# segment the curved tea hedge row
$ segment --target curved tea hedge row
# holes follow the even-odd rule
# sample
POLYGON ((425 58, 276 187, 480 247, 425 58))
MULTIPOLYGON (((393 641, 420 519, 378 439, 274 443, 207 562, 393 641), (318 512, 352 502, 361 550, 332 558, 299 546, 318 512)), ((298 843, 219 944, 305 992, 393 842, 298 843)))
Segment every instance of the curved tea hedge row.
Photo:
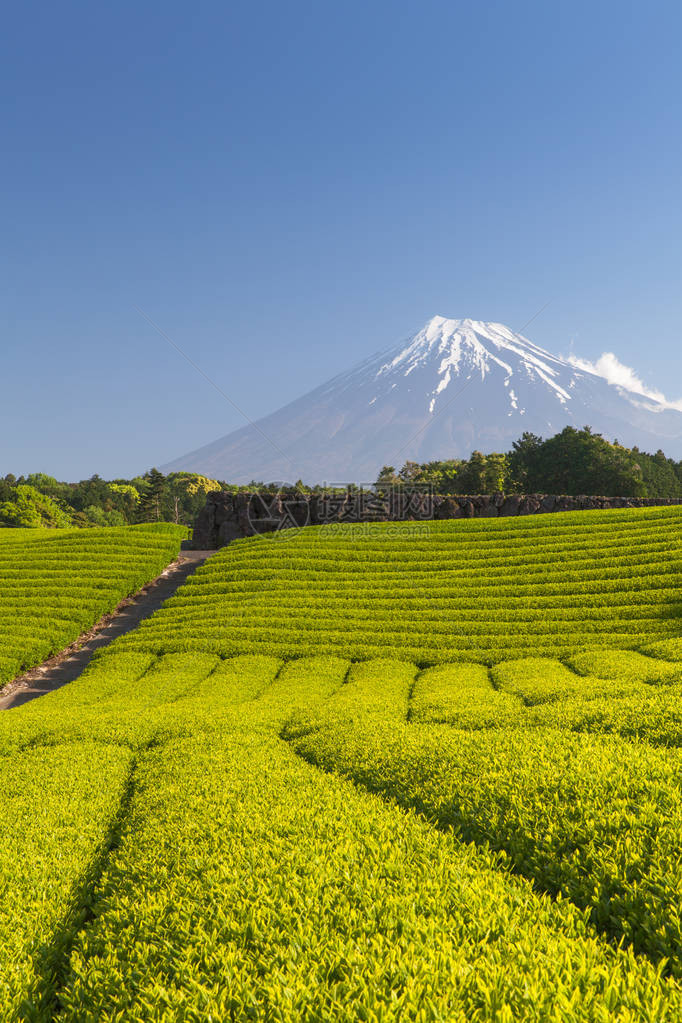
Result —
MULTIPOLYGON (((655 962, 667 951, 677 972, 675 893, 680 859, 677 816, 681 801, 672 757, 618 740, 566 735, 542 727, 466 730, 417 723, 420 687, 429 693, 421 708, 455 697, 458 686, 475 694, 478 715, 488 674, 479 666, 427 669, 388 659, 359 663, 327 656, 283 662, 264 655, 221 659, 211 653, 162 655, 124 650, 118 644, 101 654, 78 681, 0 718, 0 773, 13 794, 4 810, 6 928, 0 948, 0 1019, 30 1018, 38 1021, 211 1019, 389 1023, 401 1021, 499 1023, 503 1021, 677 1021, 682 1015, 682 987, 655 962), (641 952, 616 947, 607 939, 624 934, 641 952), (539 886, 571 896, 557 901, 538 891, 539 886), (12 871, 37 856, 36 869, 12 871), (511 876, 510 863, 528 878, 511 876)), ((504 707, 535 712, 514 697, 503 698, 504 707)), ((675 687, 645 686, 659 696, 675 687)))
POLYGON ((310 761, 421 812, 443 828, 507 854, 510 864, 544 890, 565 896, 589 912, 594 925, 611 938, 623 939, 656 961, 665 959, 677 976, 682 976, 682 923, 679 912, 679 894, 682 889, 682 794, 679 781, 679 753, 629 743, 621 739, 564 734, 553 730, 503 730, 467 735, 450 730, 381 724, 323 729, 296 739, 296 749, 310 761))
POLYGON ((463 661, 492 664, 506 659, 541 656, 563 657, 579 649, 632 648, 679 636, 682 600, 682 508, 664 508, 558 514, 525 519, 363 524, 332 528, 314 527, 234 542, 211 559, 173 599, 129 640, 132 646, 164 652, 203 648, 224 655, 263 653, 285 658, 328 653, 348 658, 404 657, 421 664, 463 661))
POLYGON ((119 603, 159 574, 177 554, 186 529, 168 524, 79 530, 0 529, 0 685, 63 649, 119 603))
POLYGON ((682 510, 646 510, 518 521, 429 524, 425 535, 391 525, 320 530, 237 543, 208 562, 159 614, 100 654, 77 682, 0 717, 0 761, 3 905, 0 921, 0 1021, 189 1020, 372 1023, 510 1023, 516 1021, 655 1023, 682 1019, 682 783, 682 631, 679 610, 682 510))
POLYGON ((2 910, 0 917, 0 1020, 47 1018, 54 999, 55 972, 63 956, 68 956, 71 934, 82 925, 99 857, 110 841, 129 778, 133 756, 129 748, 85 741, 75 746, 58 745, 0 757, 0 785, 2 789, 2 827, 0 831, 0 882, 2 886, 2 910), (34 1014, 25 1011, 30 1004, 34 1014))
POLYGON ((682 995, 675 985, 661 982, 650 964, 612 949, 594 935, 569 903, 556 904, 499 869, 493 856, 462 845, 339 780, 321 775, 289 753, 275 737, 227 732, 172 741, 148 758, 139 774, 128 824, 99 884, 95 923, 78 934, 60 997, 62 1023, 86 1019, 253 1020, 395 1023, 402 1021, 546 1021, 674 1020, 682 1010, 682 995))

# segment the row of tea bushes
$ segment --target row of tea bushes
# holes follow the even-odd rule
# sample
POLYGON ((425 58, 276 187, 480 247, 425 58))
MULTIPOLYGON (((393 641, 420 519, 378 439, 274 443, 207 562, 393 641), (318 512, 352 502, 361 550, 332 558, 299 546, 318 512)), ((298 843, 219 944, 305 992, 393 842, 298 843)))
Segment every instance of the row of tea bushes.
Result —
POLYGON ((465 839, 504 853, 512 867, 552 895, 560 894, 586 910, 595 926, 610 938, 624 941, 658 962, 664 960, 675 975, 682 976, 682 923, 679 912, 679 893, 682 888, 682 802, 678 753, 618 739, 566 733, 553 729, 511 729, 469 733, 441 726, 403 726, 372 722, 363 726, 321 729, 293 739, 297 752, 319 767, 340 774, 373 791, 413 809, 465 839))
POLYGON ((107 855, 126 796, 133 760, 131 749, 121 746, 87 741, 33 748, 0 757, 0 787, 2 791, 2 826, 0 830, 0 884, 3 896, 0 917, 0 1020, 51 1019, 56 1003, 56 988, 64 958, 68 958, 72 936, 83 926, 102 859, 107 855))
POLYGON ((78 934, 59 994, 59 1023, 100 1019, 316 1021, 320 1023, 396 1023, 400 1021, 479 1023, 518 1020, 604 1023, 616 1019, 662 1023, 680 1018, 682 995, 675 985, 661 980, 652 965, 610 947, 593 934, 575 907, 537 895, 527 883, 507 876, 490 854, 465 846, 341 780, 323 776, 291 754, 282 741, 261 732, 239 729, 171 740, 145 757, 138 771, 128 819, 95 893, 95 921, 78 934))
POLYGON ((0 634, 3 638, 0 653, 0 685, 65 648, 123 600, 161 573, 176 556, 187 529, 167 524, 80 530, 0 529, 0 634))
POLYGON ((460 728, 475 729, 504 726, 520 722, 526 713, 521 701, 513 694, 499 691, 492 686, 489 669, 480 664, 443 664, 423 670, 419 675, 413 691, 410 707, 410 719, 415 722, 446 723, 460 728))
POLYGON ((344 527, 332 533, 319 526, 235 542, 214 556, 164 607, 129 638, 130 647, 161 652, 202 649, 226 656, 258 653, 285 659, 322 654, 357 660, 381 657, 408 659, 421 665, 472 661, 492 665, 500 661, 528 657, 567 657, 581 649, 636 648, 677 636, 682 567, 682 507, 560 514, 524 520, 447 521, 421 524, 416 536, 414 523, 379 523, 344 527))
MULTIPOLYGON (((8 795, 3 823, 5 912, 0 914, 0 1020, 217 1020, 507 1023, 544 1020, 646 1023, 682 1019, 680 924, 682 801, 677 768, 682 727, 678 608, 680 509, 505 522, 439 523, 424 537, 392 527, 344 528, 336 539, 320 530, 237 543, 215 557, 145 626, 100 654, 77 682, 0 718, 1 783, 8 795)), ((28 616, 43 591, 53 603, 53 622, 65 620, 92 584, 89 557, 81 558, 71 601, 52 580, 64 558, 42 554, 42 588, 29 595, 12 566, 6 588, 28 616)))
MULTIPOLYGON (((10 1005, 33 999, 33 1019, 168 1018, 366 1020, 545 1020, 558 1005, 561 1020, 674 1020, 682 1012, 682 992, 644 959, 611 947, 603 938, 623 936, 657 961, 666 951, 677 971, 674 893, 678 793, 673 759, 655 759, 647 746, 522 726, 539 712, 603 702, 574 698, 530 706, 494 689, 480 664, 419 669, 407 661, 354 662, 327 656, 283 662, 266 655, 222 660, 212 653, 164 655, 127 650, 119 643, 101 654, 77 682, 0 718, 0 753, 24 800, 8 807, 6 839, 25 859, 45 846, 39 872, 8 888, 15 936, 0 953, 0 975, 10 1005), (496 709, 517 717, 514 728, 486 728, 480 718, 496 709), (562 892, 593 917, 589 925, 574 904, 537 895, 530 884, 562 892), (420 723, 439 706, 451 714, 455 728, 420 723), (337 780, 302 762, 302 757, 349 779, 337 780), (498 850, 497 856, 461 843, 461 837, 498 850), (451 835, 435 831, 411 811, 418 810, 451 835), (513 879, 503 868, 511 864, 530 880, 513 879), (463 725, 466 708, 479 725, 463 725), (25 920, 23 938, 13 921, 25 920), (81 800, 68 787, 83 787, 81 800)), ((643 684, 642 691, 660 699, 677 687, 643 684)), ((633 697, 609 700, 615 708, 633 697)))

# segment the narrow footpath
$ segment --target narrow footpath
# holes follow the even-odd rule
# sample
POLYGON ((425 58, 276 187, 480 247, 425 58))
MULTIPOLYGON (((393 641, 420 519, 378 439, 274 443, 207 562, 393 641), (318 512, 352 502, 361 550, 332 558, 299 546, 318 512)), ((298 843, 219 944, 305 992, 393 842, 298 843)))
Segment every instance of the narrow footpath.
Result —
POLYGON ((131 597, 122 602, 114 612, 105 616, 87 633, 65 650, 10 682, 0 692, 0 710, 8 710, 41 696, 75 680, 86 668, 96 651, 133 629, 162 606, 200 565, 216 552, 212 550, 204 551, 181 550, 176 561, 172 562, 163 573, 131 597))

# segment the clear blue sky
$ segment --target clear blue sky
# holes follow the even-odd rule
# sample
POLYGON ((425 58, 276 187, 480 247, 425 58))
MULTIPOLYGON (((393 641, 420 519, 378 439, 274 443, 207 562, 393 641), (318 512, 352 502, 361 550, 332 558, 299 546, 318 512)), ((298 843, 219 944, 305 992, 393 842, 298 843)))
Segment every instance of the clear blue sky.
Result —
POLYGON ((12 4, 4 10, 0 57, 2 112, 2 379, 0 473, 43 471, 62 477, 133 475, 244 425, 242 419, 134 310, 139 305, 253 418, 265 414, 375 351, 401 341, 433 314, 499 320, 517 330, 549 301, 526 333, 541 346, 593 359, 609 349, 672 399, 682 397, 682 118, 682 8, 679 3, 374 0, 92 4, 12 4))

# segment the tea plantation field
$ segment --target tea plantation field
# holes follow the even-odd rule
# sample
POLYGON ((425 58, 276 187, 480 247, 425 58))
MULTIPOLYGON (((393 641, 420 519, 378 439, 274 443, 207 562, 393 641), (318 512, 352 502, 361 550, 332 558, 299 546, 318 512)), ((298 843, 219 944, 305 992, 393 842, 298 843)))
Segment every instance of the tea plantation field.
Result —
POLYGON ((119 603, 158 575, 177 555, 186 528, 165 524, 93 529, 0 529, 0 685, 65 648, 119 603))
POLYGON ((682 514, 679 507, 556 514, 516 519, 364 524, 306 528, 233 543, 209 561, 165 607, 130 638, 135 647, 167 652, 200 648, 224 655, 260 652, 286 658, 327 652, 358 659, 380 656, 407 658, 421 664, 461 661, 486 663, 528 656, 564 656, 582 648, 633 647, 679 636, 682 613, 682 514))
POLYGON ((0 1018, 71 1021, 434 1021, 676 1021, 682 1018, 682 618, 679 611, 681 510, 642 511, 435 524, 430 538, 411 524, 303 531, 288 537, 240 541, 211 558, 158 614, 100 654, 76 682, 0 717, 1 810, 0 1018))

